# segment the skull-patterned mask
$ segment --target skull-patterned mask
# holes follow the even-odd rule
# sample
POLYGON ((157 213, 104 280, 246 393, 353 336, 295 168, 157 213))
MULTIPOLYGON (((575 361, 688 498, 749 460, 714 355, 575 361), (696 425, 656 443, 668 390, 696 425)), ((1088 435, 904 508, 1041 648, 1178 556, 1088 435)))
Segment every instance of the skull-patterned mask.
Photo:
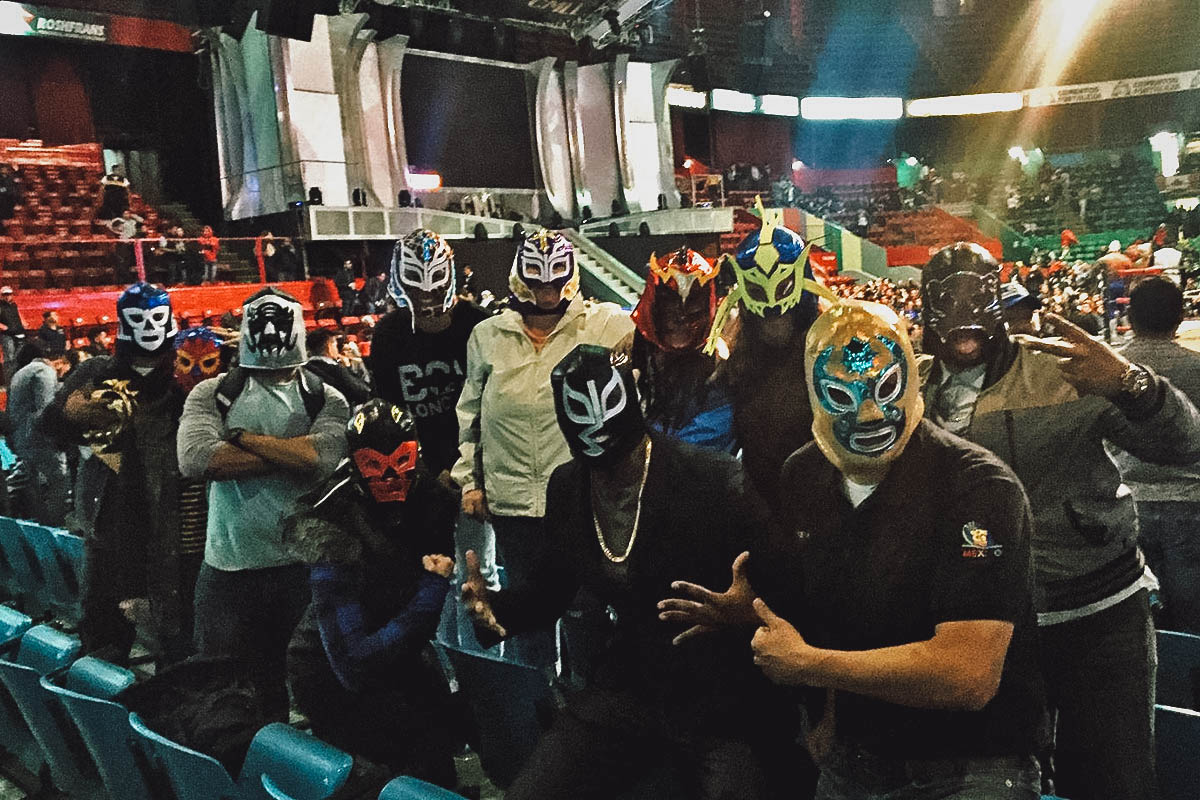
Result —
POLYGON ((249 298, 244 305, 239 346, 239 364, 246 369, 284 369, 303 365, 306 360, 302 307, 292 296, 273 287, 266 287, 249 298))
POLYGON ((579 345, 557 364, 550 376, 559 426, 573 455, 597 466, 609 465, 631 450, 644 436, 646 428, 632 372, 626 358, 616 356, 608 348, 592 345, 579 345))
POLYGON ((178 329, 172 310, 170 296, 166 290, 148 283, 138 282, 128 287, 121 295, 117 303, 117 314, 119 322, 117 337, 118 348, 132 356, 159 356, 171 348, 178 329))

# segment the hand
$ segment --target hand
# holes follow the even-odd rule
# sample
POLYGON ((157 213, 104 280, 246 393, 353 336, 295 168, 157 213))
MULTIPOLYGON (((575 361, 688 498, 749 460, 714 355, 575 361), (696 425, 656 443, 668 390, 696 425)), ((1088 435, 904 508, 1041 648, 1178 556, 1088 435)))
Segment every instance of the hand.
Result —
POLYGON ((751 624, 758 621, 752 605, 754 594, 746 574, 749 552, 743 552, 733 561, 731 585, 724 593, 716 593, 702 586, 684 581, 672 582, 671 587, 685 598, 667 598, 658 603, 659 619, 666 622, 687 624, 691 626, 673 639, 672 644, 677 645, 695 636, 742 624, 751 624))
POLYGON ((119 609, 125 617, 130 623, 139 624, 147 621, 149 617, 150 607, 149 599, 140 597, 138 598, 130 598, 123 600, 119 603, 119 609))
POLYGON ((437 482, 445 489, 452 492, 456 495, 460 494, 460 489, 451 476, 450 470, 446 469, 441 472, 437 477, 437 482))
POLYGON ((1061 342, 1029 338, 1022 338, 1029 348, 1061 357, 1060 368, 1064 380, 1070 384, 1082 395, 1094 395, 1110 399, 1120 394, 1123 388, 1122 379, 1131 363, 1105 343, 1093 339, 1086 331, 1057 314, 1049 313, 1043 317, 1043 324, 1048 321, 1063 338, 1061 342))
POLYGON ((815 763, 819 764, 828 757, 835 743, 835 710, 836 694, 834 690, 828 689, 826 695, 826 702, 823 715, 819 723, 804 736, 806 746, 815 763))
POLYGON ((489 515, 489 511, 485 491, 480 489, 472 489, 462 493, 462 512, 480 521, 486 521, 489 515))
POLYGON ((819 650, 810 646, 790 623, 775 614, 760 597, 753 601, 754 609, 762 624, 756 631, 751 642, 754 662, 772 682, 787 685, 818 685, 816 671, 820 664, 819 650))
POLYGON ((422 556, 422 564, 425 570, 447 579, 451 577, 453 573, 455 564, 453 559, 447 556, 439 554, 422 556))
POLYGON ((486 583, 480 571, 478 558, 474 550, 468 550, 465 555, 467 572, 466 579, 461 588, 461 598, 474 624, 491 631, 501 638, 505 638, 507 633, 504 627, 499 624, 490 605, 486 583))

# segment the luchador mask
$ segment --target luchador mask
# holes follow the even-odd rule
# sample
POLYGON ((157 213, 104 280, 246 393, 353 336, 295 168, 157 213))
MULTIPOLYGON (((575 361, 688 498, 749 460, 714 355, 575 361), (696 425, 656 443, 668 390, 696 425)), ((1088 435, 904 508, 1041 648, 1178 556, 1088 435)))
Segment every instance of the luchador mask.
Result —
POLYGON ((414 478, 418 462, 419 450, 414 422, 408 412, 393 404, 376 397, 361 406, 353 414, 347 427, 347 433, 352 469, 362 490, 378 503, 400 503, 406 500, 414 478))
POLYGON ((889 308, 875 303, 844 301, 819 316, 808 331, 805 358, 815 440, 824 454, 844 475, 859 483, 877 483, 886 472, 887 466, 900 455, 924 413, 924 405, 920 393, 916 359, 903 321, 889 308))
POLYGON ((196 327, 181 332, 175 339, 176 356, 175 369, 175 377, 177 382, 186 392, 190 392, 199 382, 215 376, 220 372, 221 362, 220 349, 224 340, 209 327, 196 327))
POLYGON ((166 290, 148 283, 139 282, 130 286, 122 293, 117 302, 117 314, 119 321, 117 337, 118 346, 133 356, 157 356, 169 351, 178 329, 172 310, 170 296, 166 290))
POLYGON ((578 346, 556 365, 550 376, 559 426, 574 456, 597 465, 608 464, 628 452, 643 438, 646 429, 632 372, 627 358, 615 355, 609 348, 586 344, 578 346))
POLYGON ((955 364, 969 367, 986 359, 989 347, 1004 331, 1000 287, 999 266, 990 253, 978 244, 960 242, 937 251, 922 272, 923 321, 926 333, 924 343, 927 351, 955 364))
POLYGON ((282 369, 301 366, 306 360, 304 329, 301 306, 292 296, 273 287, 266 287, 250 297, 244 304, 239 345, 239 365, 251 369, 282 369))
POLYGON ((806 243, 799 234, 783 226, 781 210, 765 210, 760 197, 755 203, 762 220, 761 229, 748 235, 738 247, 734 259, 724 255, 721 260, 731 262, 737 278, 737 286, 725 299, 718 310, 704 351, 708 353, 714 352, 723 327, 734 304, 739 303, 746 312, 761 317, 776 317, 801 307, 811 317, 817 313, 817 297, 823 297, 832 302, 837 302, 836 296, 813 278, 809 261, 811 243, 806 243))
POLYGON ((716 312, 716 277, 720 269, 695 251, 684 247, 660 259, 653 253, 649 261, 649 275, 643 295, 632 314, 632 318, 643 337, 662 350, 679 352, 698 349, 704 342, 716 312))
POLYGON ((409 307, 414 315, 434 316, 449 310, 455 302, 456 277, 453 251, 444 238, 428 229, 417 229, 396 244, 392 256, 388 292, 398 305, 409 307))
POLYGON ((537 309, 533 285, 549 284, 558 287, 561 310, 578 293, 580 277, 575 260, 574 248, 568 240, 560 233, 545 228, 527 236, 516 253, 509 279, 509 286, 518 304, 529 310, 537 309))

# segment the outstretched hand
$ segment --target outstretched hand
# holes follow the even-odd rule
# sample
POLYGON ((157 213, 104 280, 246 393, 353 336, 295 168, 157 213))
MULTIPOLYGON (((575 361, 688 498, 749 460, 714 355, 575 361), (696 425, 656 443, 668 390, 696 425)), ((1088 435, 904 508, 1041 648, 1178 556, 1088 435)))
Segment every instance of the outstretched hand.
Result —
POLYGON ((726 591, 718 593, 700 585, 684 581, 673 582, 670 587, 683 596, 664 599, 658 603, 659 619, 666 622, 687 624, 691 626, 673 638, 673 644, 678 645, 692 637, 743 624, 752 624, 757 621, 752 604, 754 596, 747 574, 747 567, 750 556, 748 552, 743 552, 733 561, 731 585, 726 591))
POLYGON ((1116 397, 1122 390, 1122 378, 1131 363, 1106 343, 1092 338, 1085 330, 1057 314, 1048 313, 1043 318, 1045 322, 1049 322, 1061 337, 1061 341, 1057 341, 1023 337, 1022 341, 1030 348, 1060 357, 1060 369, 1064 380, 1071 385, 1082 395, 1094 395, 1110 399, 1116 397))
POLYGON ((477 554, 472 550, 468 550, 465 555, 466 569, 466 578, 461 588, 462 601, 475 625, 489 630, 501 638, 505 638, 507 633, 504 627, 498 623, 489 601, 486 582, 481 573, 477 554))

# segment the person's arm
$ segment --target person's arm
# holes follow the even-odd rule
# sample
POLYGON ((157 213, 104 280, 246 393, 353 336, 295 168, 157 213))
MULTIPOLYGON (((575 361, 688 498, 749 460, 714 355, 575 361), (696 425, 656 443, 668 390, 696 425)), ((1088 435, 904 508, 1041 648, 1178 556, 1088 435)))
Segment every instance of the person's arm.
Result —
POLYGON ((277 467, 261 458, 226 441, 227 434, 224 422, 216 408, 215 395, 218 379, 211 379, 198 384, 186 399, 177 434, 177 457, 181 474, 186 478, 216 480, 227 480, 277 471, 277 467))
POLYGON ((482 490, 484 485, 482 471, 478 462, 480 439, 480 414, 483 392, 489 366, 480 341, 481 324, 475 328, 468 340, 465 378, 456 409, 459 426, 460 457, 452 469, 451 476, 461 488, 464 495, 477 489, 482 490))
POLYGON ((82 444, 84 432, 104 427, 114 421, 114 414, 103 402, 93 403, 90 399, 96 381, 104 378, 109 362, 107 358, 88 359, 77 367, 58 389, 53 399, 41 414, 40 423, 43 433, 59 444, 82 444))
POLYGON ((754 661, 773 682, 787 685, 820 687, 871 696, 891 703, 920 708, 963 710, 981 710, 996 694, 1013 629, 1013 623, 999 620, 975 620, 942 623, 936 627, 934 637, 926 641, 863 651, 845 651, 816 648, 807 643, 790 623, 774 614, 760 598, 753 602, 762 624, 753 637, 754 661))
POLYGON ((241 432, 233 442, 238 448, 253 456, 276 467, 297 472, 308 472, 319 466, 319 455, 311 437, 307 434, 299 437, 283 438, 245 432, 241 432))
POLYGON ((362 602, 361 567, 336 564, 318 564, 310 567, 310 583, 314 608, 322 640, 334 671, 352 691, 377 668, 403 653, 417 653, 434 636, 450 585, 449 577, 427 570, 419 579, 413 596, 397 614, 374 630, 369 628, 362 602))

